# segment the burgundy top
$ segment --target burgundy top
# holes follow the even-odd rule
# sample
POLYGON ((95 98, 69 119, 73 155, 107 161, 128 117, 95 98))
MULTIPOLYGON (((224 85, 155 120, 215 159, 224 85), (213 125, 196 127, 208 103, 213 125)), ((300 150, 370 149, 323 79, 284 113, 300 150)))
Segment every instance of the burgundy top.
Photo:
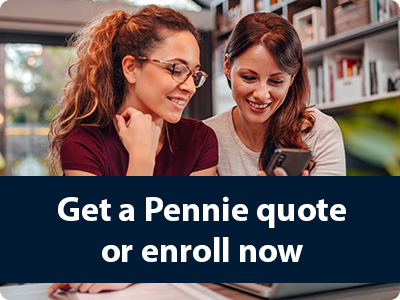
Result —
MULTIPOLYGON (((129 157, 128 153, 119 138, 119 136, 112 122, 110 125, 104 128, 100 128, 92 126, 81 125, 75 128, 64 140, 61 145, 60 153, 62 170, 76 170, 88 172, 100 176, 125 176, 127 171, 129 157)), ((171 152, 167 137, 160 152, 156 157, 156 162, 154 172, 154 176, 186 176, 193 172, 210 168, 218 164, 218 148, 216 135, 212 129, 200 121, 186 118, 182 118, 177 124, 168 124, 169 139, 171 144, 172 152, 171 152)))

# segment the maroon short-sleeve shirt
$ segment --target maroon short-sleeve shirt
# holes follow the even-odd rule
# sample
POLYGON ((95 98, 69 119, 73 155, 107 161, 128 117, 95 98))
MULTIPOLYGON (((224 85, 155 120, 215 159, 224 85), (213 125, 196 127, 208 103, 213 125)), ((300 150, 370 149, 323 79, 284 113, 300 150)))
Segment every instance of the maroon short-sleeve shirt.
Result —
MULTIPOLYGON (((125 176, 127 171, 129 157, 128 153, 120 140, 117 131, 112 123, 108 126, 103 128, 81 125, 77 127, 66 137, 62 143, 60 151, 62 170, 76 170, 88 172, 100 176, 125 176)), ((154 176, 186 176, 193 172, 210 168, 218 164, 218 148, 216 135, 212 129, 200 121, 186 118, 182 118, 177 124, 168 124, 168 128, 170 147, 167 137, 160 152, 156 157, 156 162, 154 172, 154 176)))

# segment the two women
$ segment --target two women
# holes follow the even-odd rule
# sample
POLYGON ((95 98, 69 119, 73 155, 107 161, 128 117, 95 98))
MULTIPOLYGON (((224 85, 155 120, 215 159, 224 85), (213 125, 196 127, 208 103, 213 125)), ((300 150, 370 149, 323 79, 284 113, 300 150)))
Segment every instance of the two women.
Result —
MULTIPOLYGON (((61 113, 54 120, 52 126, 55 136, 51 145, 53 154, 56 159, 60 147, 62 165, 65 175, 153 175, 214 175, 217 163, 217 147, 214 133, 202 123, 181 118, 182 111, 197 87, 201 86, 207 75, 199 70, 199 52, 196 38, 197 32, 187 19, 176 12, 151 6, 132 16, 122 12, 116 12, 104 18, 102 22, 89 30, 78 50, 80 60, 72 67, 76 69, 66 90, 61 113), (76 153, 80 153, 79 159, 74 158, 76 153), (104 51, 100 48, 109 43, 104 51)), ((345 175, 345 161, 343 143, 339 127, 333 119, 314 108, 308 108, 309 90, 306 63, 299 38, 291 24, 277 15, 265 13, 255 13, 244 17, 238 24, 232 34, 225 54, 224 71, 237 106, 227 112, 204 121, 217 132, 219 147, 218 175, 261 175, 276 147, 310 149, 314 156, 308 170, 312 175, 345 175)), ((82 292, 96 293, 105 290, 125 289, 130 283, 54 283, 49 290, 50 295, 58 289, 73 288, 82 292)))
POLYGON ((217 142, 214 132, 200 121, 181 118, 183 110, 195 92, 206 80, 207 74, 200 70, 198 32, 185 15, 171 9, 154 6, 148 6, 131 15, 123 11, 115 11, 85 28, 76 36, 76 43, 78 60, 69 69, 70 80, 66 85, 60 103, 61 111, 51 122, 51 151, 53 168, 60 158, 64 175, 84 175, 113 176, 138 175, 214 175, 218 161, 217 142))

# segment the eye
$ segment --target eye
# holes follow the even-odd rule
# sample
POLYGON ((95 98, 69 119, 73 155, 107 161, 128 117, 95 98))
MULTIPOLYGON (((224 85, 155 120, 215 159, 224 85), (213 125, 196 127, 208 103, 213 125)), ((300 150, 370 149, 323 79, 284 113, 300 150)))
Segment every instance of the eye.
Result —
POLYGON ((257 79, 253 76, 249 76, 243 75, 245 76, 241 76, 245 81, 250 82, 254 81, 257 79))
POLYGON ((173 70, 173 75, 175 75, 179 76, 185 73, 185 67, 184 67, 180 65, 175 65, 174 72, 173 70))
POLYGON ((271 83, 275 85, 280 85, 285 81, 281 80, 270 80, 271 83))
POLYGON ((166 69, 167 70, 172 74, 176 73, 175 72, 172 66, 167 66, 166 69))

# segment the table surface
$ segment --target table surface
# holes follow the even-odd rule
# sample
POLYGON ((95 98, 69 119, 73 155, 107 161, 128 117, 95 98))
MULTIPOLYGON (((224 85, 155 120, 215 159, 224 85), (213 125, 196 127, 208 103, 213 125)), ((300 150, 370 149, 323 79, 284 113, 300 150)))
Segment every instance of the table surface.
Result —
MULTIPOLYGON (((386 284, 380 284, 329 292, 292 298, 294 300, 334 300, 338 299, 343 300, 390 300, 394 299, 399 295, 400 289, 400 283, 388 283, 386 284)), ((32 284, 13 286, 6 286, 0 287, 0 293, 6 300, 46 300, 50 299, 55 300, 72 300, 64 293, 56 293, 55 295, 47 296, 47 290, 50 284, 48 283, 39 283, 37 284, 32 284)), ((238 300, 258 300, 262 299, 218 284, 210 283, 202 283, 202 285, 210 289, 231 299, 238 300)))

